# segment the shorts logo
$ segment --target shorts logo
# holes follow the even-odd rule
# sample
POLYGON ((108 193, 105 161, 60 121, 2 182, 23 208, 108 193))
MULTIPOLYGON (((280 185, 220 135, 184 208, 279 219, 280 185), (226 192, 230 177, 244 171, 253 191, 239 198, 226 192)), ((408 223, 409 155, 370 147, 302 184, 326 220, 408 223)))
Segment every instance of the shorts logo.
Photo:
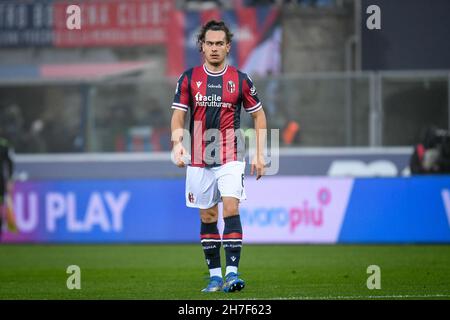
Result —
POLYGON ((188 194, 188 198, 189 202, 194 203, 194 196, 192 192, 189 192, 188 194))
POLYGON ((234 82, 230 80, 229 82, 228 80, 227 87, 228 92, 233 93, 235 92, 235 84, 234 82))

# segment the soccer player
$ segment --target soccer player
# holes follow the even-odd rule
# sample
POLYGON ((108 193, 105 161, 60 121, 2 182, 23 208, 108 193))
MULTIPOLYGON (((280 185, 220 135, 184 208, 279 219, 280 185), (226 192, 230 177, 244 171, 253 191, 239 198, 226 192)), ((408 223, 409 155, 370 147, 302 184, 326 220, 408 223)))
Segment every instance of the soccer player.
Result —
POLYGON ((244 141, 239 132, 241 106, 253 116, 257 139, 256 153, 251 162, 251 176, 256 172, 257 181, 264 173, 263 146, 265 142, 266 118, 252 81, 246 74, 227 64, 227 57, 231 48, 232 35, 225 23, 211 20, 202 27, 197 39, 197 43, 204 58, 204 64, 185 71, 179 78, 172 107, 173 111, 171 123, 174 161, 179 168, 187 165, 186 180, 186 206, 200 209, 201 225, 200 238, 210 275, 209 285, 202 292, 224 291, 228 292, 241 291, 246 284, 239 276, 238 272, 242 243, 242 228, 239 213, 239 203, 246 198, 244 187, 245 155, 244 141), (182 144, 184 123, 187 112, 190 117, 189 127, 191 152, 189 154, 182 144), (219 202, 223 203, 224 230, 222 240, 217 227, 219 202), (226 263, 225 280, 223 280, 220 258, 220 250, 222 243, 225 251, 226 263))
POLYGON ((9 142, 5 138, 0 137, 0 235, 1 237, 3 219, 6 218, 6 214, 5 197, 6 193, 12 192, 12 178, 14 167, 12 159, 12 154, 13 150, 9 142))

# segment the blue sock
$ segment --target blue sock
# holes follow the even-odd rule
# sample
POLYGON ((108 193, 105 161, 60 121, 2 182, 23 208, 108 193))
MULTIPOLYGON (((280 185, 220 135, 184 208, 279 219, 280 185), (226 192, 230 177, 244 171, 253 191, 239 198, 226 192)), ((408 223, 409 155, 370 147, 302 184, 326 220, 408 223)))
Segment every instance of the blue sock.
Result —
POLYGON ((217 222, 211 223, 207 223, 201 222, 201 242, 205 256, 208 268, 211 269, 221 268, 220 257, 221 238, 217 226, 217 222))
POLYGON ((231 217, 224 218, 224 227, 223 242, 223 246, 225 250, 226 262, 227 269, 226 274, 227 274, 231 271, 236 272, 239 264, 242 245, 242 227, 240 218, 239 214, 231 217))

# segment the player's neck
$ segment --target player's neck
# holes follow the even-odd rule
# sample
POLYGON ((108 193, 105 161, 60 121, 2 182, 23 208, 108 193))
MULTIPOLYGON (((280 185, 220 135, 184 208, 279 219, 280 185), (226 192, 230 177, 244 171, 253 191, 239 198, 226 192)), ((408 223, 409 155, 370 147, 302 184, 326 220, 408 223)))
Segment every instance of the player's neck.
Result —
POLYGON ((219 73, 223 71, 226 67, 226 62, 225 60, 219 65, 213 65, 205 61, 204 65, 207 70, 213 73, 219 73))

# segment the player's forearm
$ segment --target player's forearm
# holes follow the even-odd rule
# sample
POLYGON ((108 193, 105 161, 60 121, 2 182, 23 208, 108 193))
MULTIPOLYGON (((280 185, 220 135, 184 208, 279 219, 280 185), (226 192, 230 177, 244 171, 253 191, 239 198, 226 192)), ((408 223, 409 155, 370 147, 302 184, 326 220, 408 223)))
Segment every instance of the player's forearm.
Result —
POLYGON ((256 133, 256 153, 258 157, 262 157, 264 154, 264 149, 266 145, 267 133, 267 125, 265 113, 262 108, 260 111, 255 112, 254 117, 254 125, 256 133))
POLYGON ((186 112, 182 111, 175 110, 172 116, 171 123, 171 139, 173 143, 177 143, 182 141, 183 136, 183 132, 185 117, 185 113, 186 112))

